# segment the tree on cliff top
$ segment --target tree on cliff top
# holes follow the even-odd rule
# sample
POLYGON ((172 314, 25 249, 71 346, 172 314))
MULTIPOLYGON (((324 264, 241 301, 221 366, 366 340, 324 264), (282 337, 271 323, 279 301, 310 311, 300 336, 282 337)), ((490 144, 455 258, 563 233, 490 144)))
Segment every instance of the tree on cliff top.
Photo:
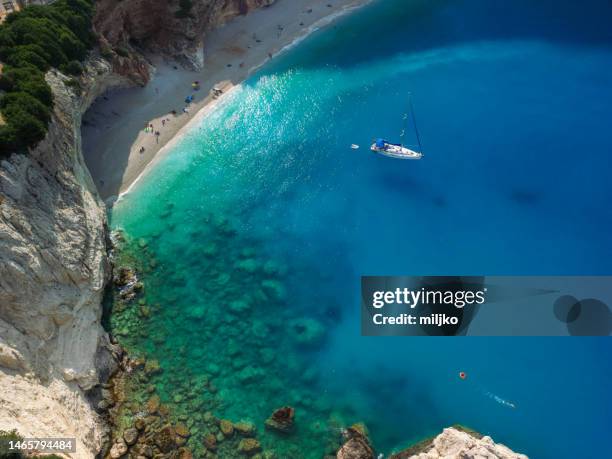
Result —
POLYGON ((91 26, 94 9, 92 0, 59 0, 52 4, 43 6, 35 5, 9 15, 4 23, 0 25, 0 59, 4 64, 0 78, 0 110, 4 123, 0 127, 0 155, 5 155, 15 151, 24 151, 40 142, 46 134, 53 103, 52 92, 44 78, 44 73, 52 68, 75 75, 81 72, 80 62, 84 60, 95 41, 91 26))

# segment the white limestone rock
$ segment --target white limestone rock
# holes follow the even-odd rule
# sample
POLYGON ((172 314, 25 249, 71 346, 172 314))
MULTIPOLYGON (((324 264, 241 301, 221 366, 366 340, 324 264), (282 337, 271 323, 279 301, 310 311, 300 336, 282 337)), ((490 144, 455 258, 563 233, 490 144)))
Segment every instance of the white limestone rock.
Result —
POLYGON ((452 428, 445 428, 441 434, 436 437, 426 451, 410 456, 395 455, 394 458, 400 459, 529 459, 525 455, 514 452, 504 445, 494 443, 491 437, 485 436, 479 439, 469 433, 452 428))
POLYGON ((94 386, 99 379, 95 363, 106 337, 100 323, 103 290, 109 274, 105 243, 106 209, 99 197, 82 157, 80 132, 81 116, 94 99, 109 87, 127 83, 112 72, 109 64, 101 58, 92 58, 81 80, 82 92, 78 95, 62 83, 68 78, 53 70, 45 76, 54 93, 54 111, 47 137, 27 155, 14 154, 0 161, 0 430, 16 430, 23 436, 78 438, 76 458, 91 458, 100 450, 103 427, 85 397, 84 391, 94 386))

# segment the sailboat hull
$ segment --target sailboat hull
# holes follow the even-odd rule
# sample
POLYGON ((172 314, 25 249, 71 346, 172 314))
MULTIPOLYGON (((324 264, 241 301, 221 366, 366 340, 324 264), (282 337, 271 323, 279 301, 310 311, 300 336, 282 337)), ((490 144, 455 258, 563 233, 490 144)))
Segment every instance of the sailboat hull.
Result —
POLYGON ((377 144, 373 143, 370 148, 372 152, 373 151, 386 156, 398 159, 408 159, 417 160, 422 158, 422 153, 414 151, 400 145, 393 144, 389 143, 385 143, 382 147, 377 146, 377 144))

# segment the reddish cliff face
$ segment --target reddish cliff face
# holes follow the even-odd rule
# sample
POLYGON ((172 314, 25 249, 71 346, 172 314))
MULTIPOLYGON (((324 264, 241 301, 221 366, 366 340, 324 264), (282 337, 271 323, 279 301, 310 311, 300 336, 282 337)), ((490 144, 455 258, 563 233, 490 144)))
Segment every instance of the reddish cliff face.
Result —
POLYGON ((204 31, 222 24, 235 16, 245 14, 254 9, 272 4, 276 0, 97 0, 96 5, 96 15, 94 21, 94 27, 101 40, 102 47, 122 57, 136 49, 148 52, 162 53, 185 59, 197 66, 196 51, 200 48, 204 31))

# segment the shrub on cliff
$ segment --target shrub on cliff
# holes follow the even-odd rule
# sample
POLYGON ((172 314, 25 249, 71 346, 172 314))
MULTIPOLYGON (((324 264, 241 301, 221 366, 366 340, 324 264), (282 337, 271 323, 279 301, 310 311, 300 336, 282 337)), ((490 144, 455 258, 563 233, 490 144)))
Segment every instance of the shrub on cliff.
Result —
POLYGON ((7 123, 5 131, 1 133, 6 135, 6 139, 2 139, 4 144, 5 142, 9 148, 17 149, 22 145, 34 145, 44 138, 47 124, 50 118, 50 109, 34 97, 24 92, 18 92, 16 93, 9 93, 0 100, 0 109, 7 123))
POLYGON ((34 146, 45 136, 53 105, 52 92, 44 78, 44 73, 51 68, 57 68, 66 74, 79 75, 82 71, 81 61, 85 59, 95 40, 91 27, 93 12, 93 0, 57 0, 54 4, 42 6, 34 5, 9 15, 4 23, 0 25, 0 59, 5 64, 0 79, 0 89, 5 92, 0 100, 0 110, 4 124, 0 126, 0 155, 34 146))
POLYGON ((31 95, 48 107, 51 107, 53 102, 52 95, 52 91, 44 79, 44 75, 40 72, 37 72, 33 69, 26 67, 16 68, 5 66, 0 81, 0 89, 9 93, 14 92, 25 92, 31 95))
POLYGON ((81 74, 83 70, 83 68, 79 61, 73 60, 65 64, 60 67, 60 70, 64 73, 77 76, 81 74))

